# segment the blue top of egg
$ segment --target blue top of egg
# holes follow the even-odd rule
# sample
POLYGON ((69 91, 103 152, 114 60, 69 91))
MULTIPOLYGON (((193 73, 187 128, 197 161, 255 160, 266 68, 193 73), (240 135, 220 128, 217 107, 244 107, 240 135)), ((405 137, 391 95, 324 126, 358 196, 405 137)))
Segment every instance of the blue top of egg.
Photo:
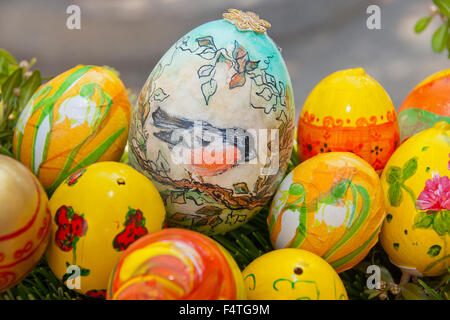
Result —
POLYGON ((188 46, 195 46, 197 42, 196 39, 212 35, 216 48, 229 48, 236 41, 246 49, 249 55, 250 61, 259 61, 259 68, 267 68, 267 72, 271 74, 278 80, 282 81, 291 86, 291 81, 284 61, 274 41, 265 33, 259 33, 252 31, 241 31, 232 23, 224 19, 220 19, 203 24, 186 34, 182 39, 189 37, 188 42, 188 46))

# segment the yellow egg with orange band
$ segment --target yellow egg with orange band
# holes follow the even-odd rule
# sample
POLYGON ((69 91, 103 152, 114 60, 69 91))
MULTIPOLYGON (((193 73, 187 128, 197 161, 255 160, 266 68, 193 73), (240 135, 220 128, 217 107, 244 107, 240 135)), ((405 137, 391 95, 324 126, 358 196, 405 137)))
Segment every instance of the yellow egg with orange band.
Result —
POLYGON ((385 216, 385 210, 380 179, 375 171, 366 161, 351 153, 333 152, 319 155, 303 162, 287 175, 281 184, 272 202, 267 222, 269 227, 270 236, 273 246, 278 249, 290 247, 304 249, 321 256, 339 272, 350 269, 364 258, 377 241, 381 225, 385 216))
POLYGON ((121 300, 168 300, 177 299, 198 300, 245 299, 245 292, 242 275, 236 263, 230 254, 219 244, 210 238, 194 231, 175 228, 169 228, 143 237, 130 246, 124 253, 113 271, 107 293, 108 299, 121 300))
POLYGON ((346 290, 341 280, 336 272, 328 263, 318 256, 308 251, 299 249, 287 248, 286 249, 274 250, 259 257, 249 264, 243 271, 244 282, 247 293, 248 299, 253 300, 348 300, 346 290))
POLYGON ((341 70, 326 77, 312 90, 304 104, 298 123, 297 139, 299 156, 301 160, 306 160, 319 153, 334 152, 352 152, 363 158, 380 174, 390 156, 395 150, 399 143, 399 128, 396 111, 388 94, 381 85, 361 68, 341 70))
POLYGON ((83 167, 98 161, 119 160, 126 143, 130 116, 130 103, 124 86, 118 77, 109 70, 103 67, 79 65, 57 76, 39 88, 25 107, 18 120, 13 137, 13 148, 16 158, 33 171, 48 192, 53 192, 60 183, 71 174, 83 167))

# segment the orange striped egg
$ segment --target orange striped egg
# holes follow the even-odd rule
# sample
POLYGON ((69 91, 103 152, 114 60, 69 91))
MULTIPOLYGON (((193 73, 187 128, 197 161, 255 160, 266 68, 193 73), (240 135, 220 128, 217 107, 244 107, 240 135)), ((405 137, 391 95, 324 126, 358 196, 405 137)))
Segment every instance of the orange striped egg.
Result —
POLYGON ((13 138, 13 148, 16 158, 33 171, 48 192, 53 192, 60 183, 72 173, 88 165, 98 161, 119 160, 126 143, 130 116, 130 103, 124 86, 120 79, 110 71, 103 67, 79 65, 57 76, 47 83, 41 86, 31 98, 18 119, 13 138))
POLYGON ((434 74, 427 78, 415 87, 405 99, 399 110, 399 115, 400 137, 402 141, 421 131, 432 127, 436 123, 442 121, 450 122, 450 68, 434 74))
POLYGON ((0 292, 4 291, 18 283, 28 275, 41 258, 48 243, 50 226, 50 212, 48 208, 48 198, 43 188, 39 182, 27 168, 12 158, 0 155, 0 292))
POLYGON ((351 153, 332 152, 315 156, 299 165, 285 177, 272 202, 268 218, 270 236, 273 246, 278 249, 290 247, 303 249, 314 253, 322 257, 339 272, 350 269, 364 258, 377 241, 380 227, 385 216, 385 210, 380 180, 376 172, 366 161, 351 153))
POLYGON ((241 272, 231 255, 219 244, 210 238, 194 231, 175 228, 170 228, 147 235, 133 243, 123 254, 112 274, 107 294, 108 299, 121 300, 170 300, 174 299, 199 300, 232 300, 245 298, 244 284, 241 272))

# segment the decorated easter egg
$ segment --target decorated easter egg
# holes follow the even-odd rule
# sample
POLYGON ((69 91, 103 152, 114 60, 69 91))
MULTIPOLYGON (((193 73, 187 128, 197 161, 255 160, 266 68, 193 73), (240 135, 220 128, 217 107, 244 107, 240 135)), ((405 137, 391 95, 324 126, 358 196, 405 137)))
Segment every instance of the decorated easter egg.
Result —
POLYGON ((11 158, 0 154, 0 292, 4 291, 18 283, 28 275, 38 262, 43 254, 48 243, 50 226, 50 212, 48 208, 48 198, 42 186, 33 174, 25 166, 11 158))
POLYGON ((210 238, 194 231, 176 228, 171 228, 150 234, 133 243, 122 255, 112 274, 107 293, 108 299, 123 300, 221 300, 245 299, 245 291, 241 271, 232 257, 222 246, 210 238))
POLYGON ((339 272, 344 271, 351 268, 363 259, 378 240, 379 231, 385 215, 385 209, 383 201, 383 193, 379 177, 372 167, 366 161, 351 153, 332 152, 318 155, 300 164, 285 177, 272 201, 267 221, 273 247, 278 249, 290 247, 308 250, 322 257, 339 272))
POLYGON ((371 77, 361 68, 356 68, 338 71, 326 77, 312 90, 304 104, 298 123, 298 130, 297 135, 299 156, 301 160, 306 160, 317 154, 336 151, 341 152, 352 152, 366 160, 379 174, 399 143, 399 129, 395 109, 389 96, 382 86, 371 77))
POLYGON ((423 130, 432 127, 436 123, 442 121, 446 121, 450 124, 450 68, 432 75, 416 86, 409 94, 404 101, 399 110, 399 117, 400 137, 402 141, 423 130))
POLYGON ((244 283, 247 294, 248 300, 348 300, 347 294, 344 286, 336 271, 324 260, 315 254, 305 250, 293 248, 287 248, 285 249, 273 250, 259 257, 250 263, 243 271, 244 283))
POLYGON ((281 181, 291 154, 295 128, 292 86, 286 66, 278 48, 265 31, 270 25, 253 13, 229 9, 222 19, 203 24, 185 35, 171 47, 158 63, 145 84, 133 112, 130 128, 129 143, 130 164, 152 180, 160 192, 166 205, 169 227, 189 228, 208 234, 220 234, 242 225, 269 201, 281 181))
POLYGON ((50 199, 49 205, 52 215, 52 228, 50 242, 46 255, 49 265, 56 276, 64 281, 68 287, 86 295, 95 296, 105 296, 108 279, 110 273, 123 251, 127 249, 131 243, 149 233, 161 230, 165 217, 165 211, 163 201, 153 184, 144 176, 129 166, 118 162, 99 162, 77 171, 59 186, 50 199))
POLYGON ((450 124, 446 122, 438 122, 434 127, 423 131, 406 140, 392 156, 383 172, 381 179, 386 201, 387 216, 384 222, 380 239, 383 247, 389 256, 392 263, 398 266, 402 271, 415 276, 436 276, 445 273, 450 263, 450 256, 448 246, 450 242, 450 181, 449 177, 450 167, 450 124))
POLYGON ((25 107, 19 118, 14 132, 13 147, 15 157, 28 167, 39 179, 48 192, 52 193, 61 182, 74 172, 97 161, 119 160, 126 144, 131 107, 125 88, 119 78, 106 68, 101 67, 80 65, 57 76, 39 88, 25 107))

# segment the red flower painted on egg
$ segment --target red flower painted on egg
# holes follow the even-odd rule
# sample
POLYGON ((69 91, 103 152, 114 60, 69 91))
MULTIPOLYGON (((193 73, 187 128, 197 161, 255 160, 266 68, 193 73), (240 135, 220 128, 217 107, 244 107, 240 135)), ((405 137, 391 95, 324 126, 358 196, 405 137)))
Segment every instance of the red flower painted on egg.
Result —
POLYGON ((67 216, 68 210, 66 206, 61 206, 56 213, 55 218, 55 222, 60 226, 69 225, 69 220, 67 216))
POLYGON ((63 205, 57 211, 54 218, 56 225, 57 223, 58 228, 55 234, 55 240, 59 248, 64 251, 70 251, 75 248, 75 246, 78 241, 80 237, 85 235, 87 231, 87 223, 83 216, 75 213, 72 207, 63 205))
POLYGON ((142 211, 129 208, 129 211, 127 212, 125 221, 123 225, 126 228, 116 235, 113 241, 113 247, 118 251, 123 251, 127 249, 129 245, 130 245, 135 241, 148 233, 148 231, 145 226, 145 218, 143 215, 142 211))
POLYGON ((104 290, 90 290, 85 293, 85 295, 90 297, 93 298, 102 299, 106 299, 106 290, 102 289, 104 290))
POLYGON ((78 215, 79 214, 75 214, 73 217, 70 225, 71 233, 74 237, 79 237, 83 236, 86 232, 87 228, 87 226, 86 222, 83 217, 78 215))
POLYGON ((70 233, 69 227, 67 226, 62 226, 56 231, 55 238, 56 242, 59 248, 64 251, 67 252, 71 250, 72 250, 73 237, 70 233))

